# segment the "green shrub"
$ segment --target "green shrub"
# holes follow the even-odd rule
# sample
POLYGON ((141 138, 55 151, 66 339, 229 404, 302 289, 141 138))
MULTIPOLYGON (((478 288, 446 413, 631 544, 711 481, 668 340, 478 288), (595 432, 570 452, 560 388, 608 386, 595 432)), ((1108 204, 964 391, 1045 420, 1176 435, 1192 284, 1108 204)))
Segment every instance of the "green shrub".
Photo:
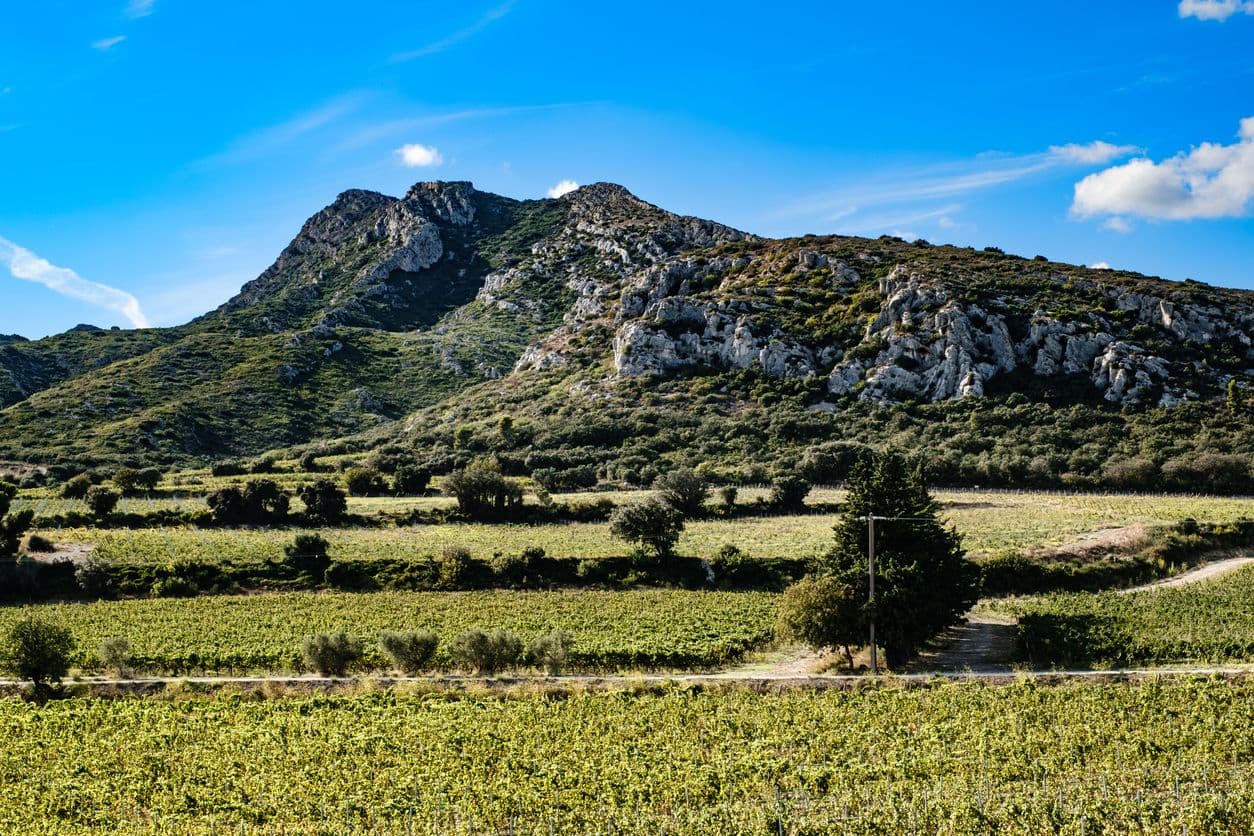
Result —
POLYGON ((98 652, 98 659, 105 670, 114 672, 118 678, 125 678, 130 675, 133 659, 133 655, 130 643, 127 639, 121 637, 107 638, 102 642, 98 652))
POLYGON ((107 560, 95 554, 89 554, 78 566, 74 572, 75 580, 80 589, 86 594, 93 597, 105 597, 113 593, 115 589, 115 584, 112 564, 107 560))
POLYGON ((551 676, 558 676, 563 672, 569 663, 573 642, 572 637, 564 631, 559 630, 536 638, 528 648, 527 658, 532 665, 542 668, 551 676))
POLYGON ((470 551, 463 547, 451 546, 445 548, 437 561, 437 580, 440 587, 447 590, 455 590, 464 589, 469 583, 473 575, 473 559, 470 551))
POLYGON ((363 652, 360 640, 341 632, 317 634, 305 639, 302 644, 302 656, 307 667, 316 671, 325 676, 344 676, 350 668, 362 658, 363 652))
POLYGON ((680 534, 684 527, 683 514, 671 506, 656 499, 651 499, 641 503, 621 506, 615 510, 610 519, 610 529, 613 536, 640 545, 659 558, 672 555, 680 534))
POLYGON ((501 630, 487 632, 478 628, 472 628, 459 635, 449 648, 450 657, 454 664, 464 669, 473 670, 482 675, 490 675, 517 665, 522 655, 523 649, 521 640, 512 632, 501 630))
POLYGON ((319 479, 313 483, 302 486, 297 493, 306 508, 306 513, 311 519, 328 523, 339 522, 347 514, 347 497, 344 491, 334 482, 329 479, 319 479))
POLYGON ((305 532, 297 534, 293 542, 284 546, 285 561, 293 570, 316 581, 322 581, 332 561, 329 555, 329 542, 319 535, 305 532))
POLYGON ((805 509, 805 501, 811 490, 812 486, 810 482, 798 476, 792 475, 784 475, 773 480, 769 500, 769 504, 775 509, 785 511, 798 511, 805 509))
POLYGON ((673 508, 685 517, 689 518, 698 517, 704 513, 704 506, 708 493, 708 484, 692 468, 684 468, 660 476, 654 481, 653 486, 661 501, 673 508))
POLYGON ((90 487, 85 496, 85 500, 92 514, 98 519, 108 518, 114 511, 120 499, 120 494, 116 491, 100 485, 90 487))
POLYGON ((72 478, 65 483, 62 488, 61 493, 62 498, 80 500, 85 498, 93 483, 90 475, 83 473, 72 478))
POLYGON ((48 538, 38 534, 29 534, 25 539, 23 543, 23 550, 28 553, 52 553, 56 551, 56 545, 48 538))
POLYGON ((416 632, 396 632, 388 631, 381 634, 379 643, 382 651, 392 660, 395 667, 407 675, 415 675, 429 666, 438 645, 438 638, 436 634, 428 631, 416 632))
POLYGON ((152 585, 150 592, 153 597, 166 598, 193 597, 198 594, 199 589, 194 581, 184 576, 178 574, 157 579, 152 585))
POLYGON ((389 486, 381 473, 373 469, 361 467, 355 467, 344 472, 345 483, 348 493, 353 496, 380 496, 389 492, 389 486))

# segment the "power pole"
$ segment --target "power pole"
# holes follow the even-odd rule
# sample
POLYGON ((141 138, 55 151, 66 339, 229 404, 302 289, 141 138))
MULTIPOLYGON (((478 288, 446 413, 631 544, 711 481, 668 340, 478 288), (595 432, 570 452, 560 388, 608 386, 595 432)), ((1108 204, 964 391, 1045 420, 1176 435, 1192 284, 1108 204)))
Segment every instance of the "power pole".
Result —
POLYGON ((875 585, 875 516, 869 513, 867 517, 868 529, 868 559, 869 593, 868 601, 870 610, 870 647, 871 669, 872 675, 878 675, 878 662, 876 642, 874 609, 875 585))

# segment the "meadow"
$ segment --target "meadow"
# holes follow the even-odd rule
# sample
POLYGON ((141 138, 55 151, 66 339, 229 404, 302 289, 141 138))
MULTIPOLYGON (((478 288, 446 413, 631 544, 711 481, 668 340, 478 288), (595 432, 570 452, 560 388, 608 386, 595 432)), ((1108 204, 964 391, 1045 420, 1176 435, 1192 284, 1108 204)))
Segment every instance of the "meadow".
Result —
POLYGON ((34 614, 72 630, 78 645, 77 666, 88 670, 98 667, 97 652, 103 640, 119 637, 129 640, 138 668, 165 673, 293 672, 301 670, 301 641, 312 634, 342 630, 361 639, 366 650, 365 669, 385 670, 388 666, 375 644, 384 630, 431 630, 442 638, 436 664, 447 665, 447 644, 467 628, 508 629, 527 641, 555 630, 566 630, 573 639, 572 667, 583 670, 707 668, 725 664, 773 640, 775 596, 766 593, 652 591, 607 592, 305 593, 102 601, 0 609, 0 634, 25 614, 34 614))
MULTIPOLYGON (((1021 550, 1065 544, 1089 532, 1115 527, 1164 525, 1188 518, 1223 523, 1254 514, 1254 505, 1249 499, 1175 495, 1095 494, 982 491, 936 491, 943 518, 958 529, 971 556, 976 559, 1021 550)), ((448 547, 463 547, 484 560, 496 553, 517 553, 528 547, 539 547, 552 557, 604 557, 626 554, 628 545, 611 537, 607 523, 515 525, 458 522, 423 526, 331 529, 321 532, 332 544, 332 554, 339 560, 368 560, 373 557, 412 558, 435 555, 448 547)), ((296 532, 285 529, 202 529, 182 528, 122 530, 67 528, 41 531, 58 544, 91 543, 101 557, 120 562, 157 563, 227 559, 237 561, 278 559, 296 532)), ((820 554, 829 546, 836 517, 827 513, 752 516, 689 521, 677 547, 680 554, 707 557, 730 543, 755 558, 807 558, 820 554)), ((450 499, 433 497, 416 499, 365 498, 351 502, 404 509, 416 502, 450 504, 450 499)), ((617 502, 641 501, 648 491, 557 496, 570 502, 610 496, 617 502)), ((844 492, 821 488, 810 495, 812 503, 839 503, 844 492)), ((744 491, 740 502, 756 500, 755 491, 744 491)))
POLYGON ((59 701, 42 706, 0 700, 0 831, 33 833, 512 833, 968 833, 1247 833, 1254 829, 1254 681, 1182 680, 1138 684, 958 685, 769 694, 672 688, 632 692, 477 695, 383 693, 254 700, 237 696, 59 701))

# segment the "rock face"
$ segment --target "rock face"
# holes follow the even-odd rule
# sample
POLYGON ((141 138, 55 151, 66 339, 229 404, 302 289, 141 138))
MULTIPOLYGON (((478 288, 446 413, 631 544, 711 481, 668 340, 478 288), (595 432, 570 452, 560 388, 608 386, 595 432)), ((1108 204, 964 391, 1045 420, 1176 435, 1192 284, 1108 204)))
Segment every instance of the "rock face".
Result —
MULTIPOLYGON (((753 269, 750 259, 721 258, 668 260, 625 278, 613 319, 612 361, 617 375, 666 377, 687 369, 756 369, 776 377, 824 377, 829 395, 873 401, 923 400, 932 402, 984 395, 990 380, 1012 373, 1028 373, 1042 378, 1085 377, 1099 395, 1110 403, 1171 405, 1200 397, 1178 374, 1173 378, 1171 363, 1131 336, 1128 313, 1155 343, 1236 346, 1254 366, 1250 335, 1254 320, 1249 308, 1225 313, 1212 306, 1180 303, 1156 296, 1087 284, 1082 290, 1109 298, 1109 316, 1100 309, 1069 318, 1038 308, 1025 317, 1026 299, 991 298, 992 308, 957 295, 945 282, 907 265, 897 265, 877 282, 878 307, 855 342, 825 342, 772 324, 772 307, 697 290, 725 283, 724 277, 753 269)), ((792 254, 798 272, 825 269, 834 288, 853 288, 863 281, 857 269, 815 250, 799 248, 792 254)), ((596 301, 575 306, 582 316, 605 313, 605 288, 600 287, 596 301)), ((543 367, 543 351, 524 357, 524 366, 543 367)), ((1231 378, 1211 373, 1211 390, 1231 378)), ((1072 280, 1065 276, 1053 276, 1060 287, 1072 280)))

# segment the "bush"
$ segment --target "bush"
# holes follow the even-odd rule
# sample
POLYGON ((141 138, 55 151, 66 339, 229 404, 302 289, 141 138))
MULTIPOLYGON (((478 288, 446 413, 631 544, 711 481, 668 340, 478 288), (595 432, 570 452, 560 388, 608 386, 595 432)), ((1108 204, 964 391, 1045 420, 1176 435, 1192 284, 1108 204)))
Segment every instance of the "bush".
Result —
POLYGON ((317 454, 313 452, 307 452, 299 458, 298 466, 302 471, 312 473, 320 471, 320 467, 317 454))
POLYGON ((105 559, 94 554, 89 554, 78 566, 74 573, 75 580, 80 589, 86 594, 93 597, 105 597, 113 593, 115 588, 112 564, 105 559))
POLYGON ((805 506, 805 501, 812 488, 811 483, 800 477, 792 475, 787 475, 773 479, 769 501, 772 507, 779 510, 794 511, 803 510, 805 506))
POLYGON ((91 478, 87 473, 82 473, 68 480, 62 487, 61 494, 62 498, 80 500, 85 498, 93 483, 91 478))
POLYGON ((661 500, 687 518, 699 517, 704 511, 704 506, 708 493, 708 484, 690 468, 684 468, 658 477, 654 482, 653 487, 658 493, 661 500))
POLYGON ((491 675, 497 672, 517 665, 522 655, 523 648, 521 640, 513 633, 501 630, 495 630, 490 633, 478 628, 473 628, 463 633, 456 638, 449 649, 450 657, 455 665, 464 669, 473 670, 482 675, 491 675))
POLYGON ((311 533, 298 533, 292 543, 284 545, 285 562, 295 571, 316 581, 321 581, 330 565, 329 542, 319 535, 311 533))
POLYGON ((53 683, 58 683, 68 672, 76 646, 72 633, 66 628, 46 622, 34 617, 26 617, 17 622, 9 632, 0 655, 0 668, 16 678, 33 682, 37 688, 53 683))
POLYGON ((427 668, 434 656, 438 643, 437 634, 428 631, 418 632, 397 632, 387 631, 380 635, 380 648, 393 662, 394 666, 407 675, 414 675, 427 668))
POLYGON ((733 485, 726 485, 719 489, 720 500, 725 510, 731 511, 735 507, 738 497, 738 488, 733 485))
POLYGON ((98 658, 104 669, 113 671, 118 678, 127 678, 130 674, 133 661, 133 655, 130 643, 126 638, 116 637, 103 640, 98 652, 98 658))
POLYGON ((361 642, 342 631, 328 634, 319 634, 306 638, 302 644, 302 654, 306 667, 315 670, 324 676, 344 676, 350 668, 362 658, 363 654, 361 642))
POLYGON ((450 546, 445 548, 437 562, 437 577, 439 586, 446 590, 457 590, 465 588, 469 583, 473 575, 473 559, 470 551, 463 547, 450 546))
POLYGON ((244 522, 247 518, 247 509, 241 489, 236 486, 227 486, 211 493, 205 498, 214 521, 220 524, 236 524, 244 522))
POLYGON ((415 466, 401 466, 395 471, 393 489, 395 494, 402 496, 420 496, 426 493, 430 483, 431 474, 427 469, 415 466))
POLYGON ((85 496, 85 500, 92 514, 98 519, 104 519, 110 516, 115 510, 120 499, 119 493, 106 487, 97 485, 90 488, 85 496))
POLYGON ((456 498, 460 512, 473 519, 499 519, 507 517, 521 509, 523 496, 521 485, 516 480, 503 476, 495 463, 488 461, 476 461, 463 470, 451 473, 445 480, 443 486, 445 493, 456 498))
POLYGON ((234 461, 225 461, 214 464, 211 469, 212 476, 217 477, 223 477, 243 475, 248 471, 242 463, 234 461))
POLYGON ((56 547, 54 543, 46 537, 38 534, 30 534, 25 539, 23 543, 23 550, 28 553, 51 553, 56 551, 56 547))
POLYGON ((344 476, 345 484, 349 494, 353 496, 376 496, 383 495, 389 492, 388 484, 381 473, 373 469, 361 467, 355 467, 346 471, 344 476))
POLYGON ((313 483, 301 487, 297 494, 306 507, 306 513, 311 519, 331 523, 340 521, 347 514, 347 497, 344 491, 334 482, 328 479, 319 479, 313 483))
POLYGON ((175 574, 171 576, 157 579, 150 588, 150 593, 153 597, 164 598, 171 598, 192 597, 198 594, 199 589, 194 581, 184 576, 175 574))
POLYGON ((528 650, 527 657, 532 665, 542 668, 551 676, 559 676, 569 663, 573 641, 570 635, 564 631, 559 630, 536 638, 531 644, 528 650))
POLYGON ((651 499, 642 503, 621 506, 615 510, 610 519, 610 528, 612 535, 626 541, 640 544, 644 548, 651 550, 655 556, 660 558, 672 555, 680 534, 684 527, 684 518, 678 510, 656 499, 651 499))

